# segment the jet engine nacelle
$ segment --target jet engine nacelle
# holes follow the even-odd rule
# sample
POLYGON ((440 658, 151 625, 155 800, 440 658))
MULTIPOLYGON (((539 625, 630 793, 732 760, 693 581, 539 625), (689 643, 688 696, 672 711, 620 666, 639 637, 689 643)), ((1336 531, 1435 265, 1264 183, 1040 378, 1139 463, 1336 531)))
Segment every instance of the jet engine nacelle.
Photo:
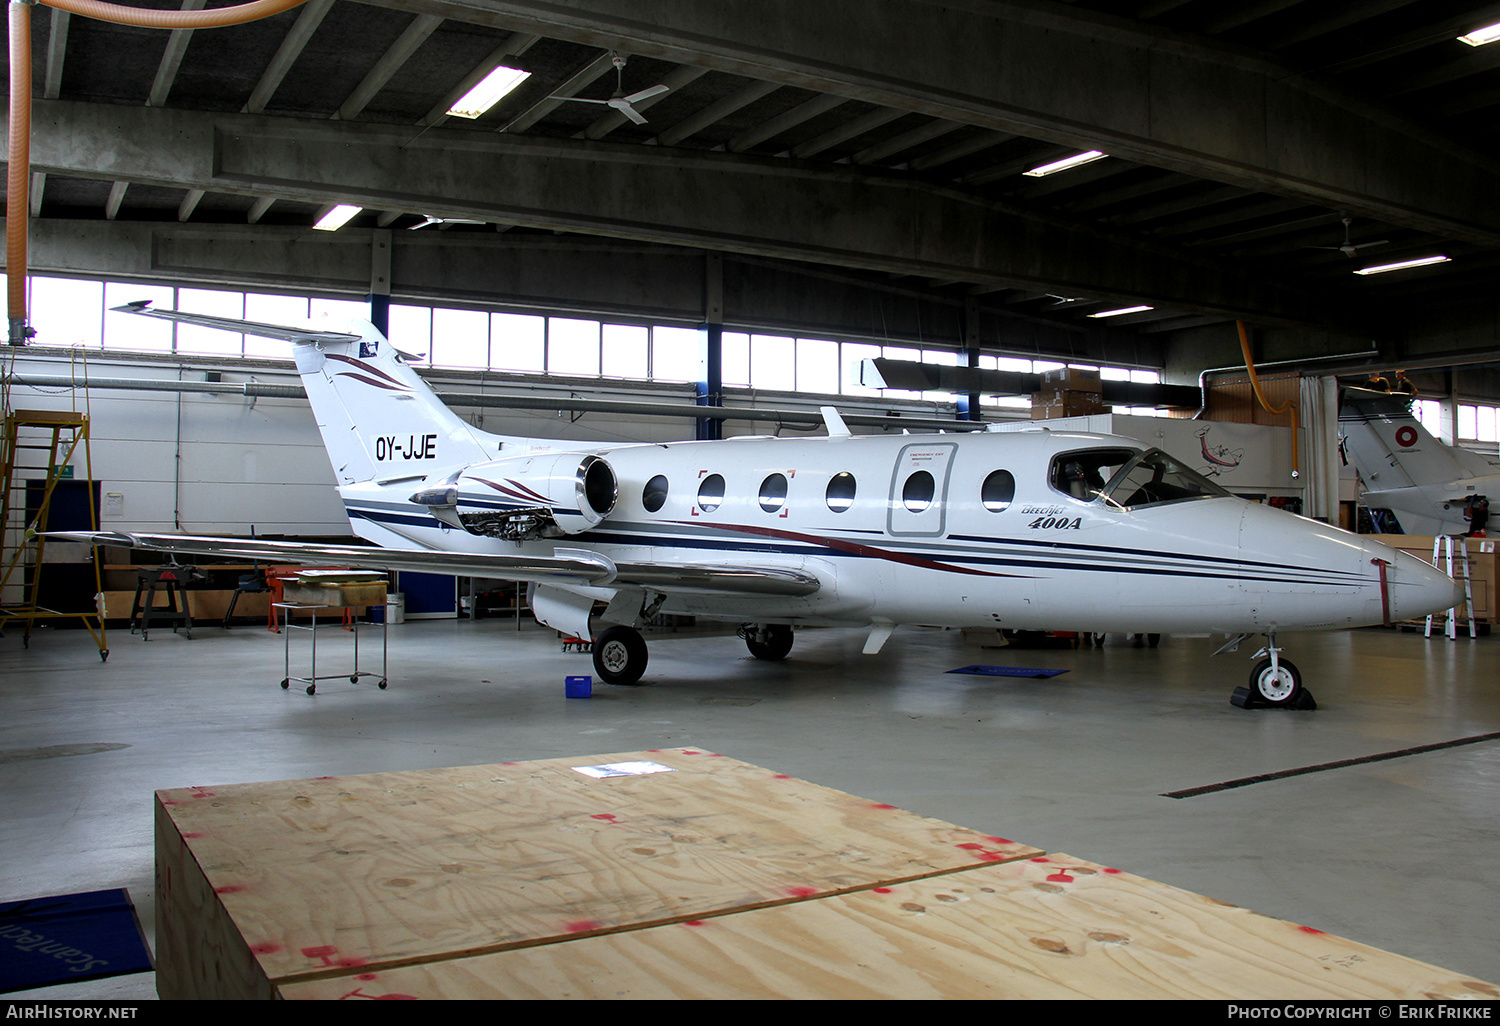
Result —
POLYGON ((612 467, 602 457, 573 453, 551 453, 506 458, 471 465, 444 481, 431 484, 410 497, 413 502, 427 506, 435 517, 473 534, 515 540, 568 536, 591 529, 612 512, 618 498, 618 482, 612 467))

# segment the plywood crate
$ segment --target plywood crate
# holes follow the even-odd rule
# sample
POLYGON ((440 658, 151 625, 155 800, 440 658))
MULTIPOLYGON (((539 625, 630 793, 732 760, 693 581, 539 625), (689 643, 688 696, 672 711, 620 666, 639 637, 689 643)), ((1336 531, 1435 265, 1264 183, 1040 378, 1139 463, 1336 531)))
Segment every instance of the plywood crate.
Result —
POLYGON ((297 982, 333 977, 358 978, 404 965, 428 963, 812 899, 1040 854, 1036 848, 928 818, 697 749, 671 750, 499 765, 170 790, 157 792, 157 982, 162 998, 266 998, 297 982), (595 778, 578 768, 640 761, 669 770, 595 778))
POLYGON ((390 998, 743 998, 928 999, 935 998, 1371 1000, 1496 999, 1495 985, 1066 855, 1049 855, 764 909, 479 956, 287 985, 280 992, 287 999, 390 998))

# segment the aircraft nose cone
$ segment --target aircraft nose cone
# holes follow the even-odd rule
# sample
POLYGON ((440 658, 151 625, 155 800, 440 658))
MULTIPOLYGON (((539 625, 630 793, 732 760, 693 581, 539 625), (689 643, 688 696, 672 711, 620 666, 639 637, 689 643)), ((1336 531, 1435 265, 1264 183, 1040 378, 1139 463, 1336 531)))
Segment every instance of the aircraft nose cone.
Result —
POLYGON ((1462 585, 1423 559, 1376 543, 1370 543, 1385 551, 1372 553, 1371 559, 1380 558, 1387 560, 1387 587, 1390 604, 1390 616, 1393 621, 1409 620, 1441 612, 1462 604, 1464 600, 1462 585))

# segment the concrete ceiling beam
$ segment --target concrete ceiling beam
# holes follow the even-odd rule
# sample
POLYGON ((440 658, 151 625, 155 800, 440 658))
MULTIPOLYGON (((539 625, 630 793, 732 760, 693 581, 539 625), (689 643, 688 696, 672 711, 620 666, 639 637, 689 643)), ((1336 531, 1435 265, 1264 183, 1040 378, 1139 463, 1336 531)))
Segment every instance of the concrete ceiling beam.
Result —
POLYGON ((1493 160, 1255 52, 1222 42, 1044 0, 896 0, 852 5, 844 0, 760 0, 753 4, 686 4, 673 0, 365 0, 382 5, 539 32, 548 36, 676 61, 1089 149, 1229 184, 1322 204, 1480 245, 1500 245, 1500 169, 1493 160))
POLYGON ((213 192, 356 204, 375 209, 415 209, 438 216, 469 218, 942 279, 1050 289, 1118 301, 1353 331, 1375 312, 1340 308, 1330 297, 1308 295, 1239 267, 1057 217, 878 171, 794 164, 778 159, 434 128, 414 137, 411 129, 346 122, 38 101, 33 114, 32 161, 37 171, 213 192))

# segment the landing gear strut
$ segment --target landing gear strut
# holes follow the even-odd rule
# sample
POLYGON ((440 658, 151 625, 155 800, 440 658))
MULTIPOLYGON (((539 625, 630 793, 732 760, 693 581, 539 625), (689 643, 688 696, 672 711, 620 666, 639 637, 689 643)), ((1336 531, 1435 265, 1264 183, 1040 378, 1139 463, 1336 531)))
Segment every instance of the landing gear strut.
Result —
POLYGON ((790 625, 774 624, 744 624, 737 633, 746 641, 748 650, 757 659, 776 661, 783 659, 788 655, 793 645, 794 635, 790 625))
MULTIPOLYGON (((1280 657, 1281 650, 1276 644, 1275 633, 1268 635, 1268 644, 1253 656, 1258 660, 1251 672, 1247 688, 1236 688, 1230 702, 1240 708, 1266 707, 1311 710, 1318 708, 1312 694, 1303 687, 1300 673, 1292 661, 1280 657)), ((1246 636, 1242 636, 1225 648, 1233 649, 1246 636)))
POLYGON ((644 672, 648 659, 647 645, 639 632, 632 628, 623 626, 615 626, 605 630, 594 642, 592 649, 593 661, 596 673, 603 682, 614 685, 635 685, 644 672))

